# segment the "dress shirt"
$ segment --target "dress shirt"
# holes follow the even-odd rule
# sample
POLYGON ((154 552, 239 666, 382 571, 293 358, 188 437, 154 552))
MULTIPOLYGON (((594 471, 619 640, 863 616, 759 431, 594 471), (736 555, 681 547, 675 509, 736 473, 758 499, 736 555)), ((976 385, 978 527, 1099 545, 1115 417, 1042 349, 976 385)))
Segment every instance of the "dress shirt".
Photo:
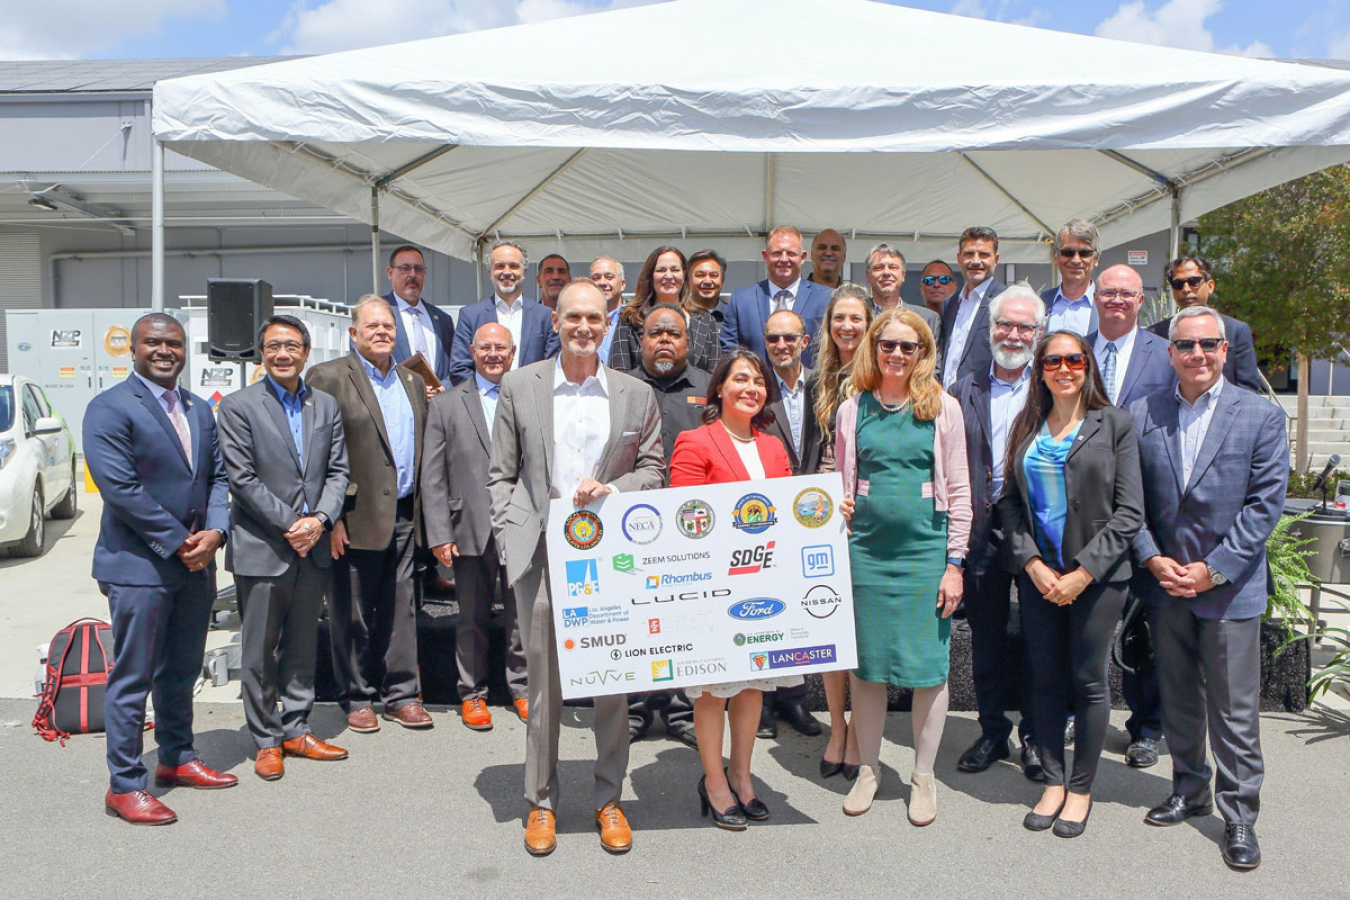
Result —
POLYGON ((1013 422, 1024 406, 1029 393, 1031 365, 1024 366, 1019 377, 1013 382, 1007 382, 998 378, 992 365, 990 373, 990 408, 992 471, 992 491, 991 500, 997 500, 1001 493, 1004 481, 1004 467, 1008 438, 1013 422))
POLYGON ((768 284, 769 290, 769 314, 777 311, 775 298, 781 291, 787 291, 790 296, 784 303, 783 309, 790 311, 794 309, 796 299, 799 293, 801 282, 800 277, 789 285, 781 288, 769 280, 768 284))
POLYGON ((1188 486, 1198 452, 1204 441, 1212 419, 1217 400, 1226 379, 1220 377, 1212 387, 1199 396, 1194 404, 1189 404, 1182 396, 1178 387, 1173 393, 1179 404, 1179 435, 1183 472, 1183 485, 1188 486))
POLYGON ((595 375, 589 376, 580 384, 571 383, 564 375, 561 356, 555 365, 554 390, 554 447, 551 498, 570 498, 584 478, 593 477, 608 439, 610 428, 609 399, 605 367, 600 364, 595 375))
POLYGON ((1071 331, 1082 336, 1089 334, 1095 294, 1095 286, 1090 282, 1086 294, 1075 300, 1068 300, 1059 289, 1049 311, 1046 334, 1061 330, 1071 331))
POLYGON ((751 481, 763 480, 765 476, 763 462, 759 454, 757 445, 755 441, 742 441, 728 430, 727 433, 751 481))
POLYGON ((196 461, 192 459, 190 443, 191 430, 186 418, 185 404, 177 386, 170 388, 165 388, 142 376, 133 369, 133 373, 154 395, 158 400, 162 409, 174 427, 184 445, 183 449, 189 460, 189 466, 195 470, 196 461), (177 396, 173 402, 177 404, 177 414, 180 418, 185 432, 178 432, 178 425, 175 421, 175 411, 165 396, 173 392, 177 396))
POLYGON ((663 376, 653 375, 640 366, 628 373, 650 385, 654 393, 661 419, 661 432, 663 451, 667 464, 672 454, 676 438, 682 432, 696 428, 703 424, 702 414, 707 402, 706 395, 710 377, 707 372, 687 364, 678 374, 663 376))
POLYGON ((514 347, 511 363, 511 367, 515 368, 518 362, 519 351, 522 341, 523 315, 523 296, 517 296, 513 304, 509 304, 498 295, 494 295, 494 301, 498 325, 503 325, 510 333, 514 347))
POLYGON ((968 282, 959 303, 953 324, 952 334, 947 344, 947 357, 944 362, 944 370, 942 376, 943 387, 949 387, 955 381, 965 346, 969 338, 976 313, 991 283, 991 279, 987 279, 972 289, 968 282))
POLYGON ((358 353, 359 358, 367 374, 376 397, 390 442, 397 473, 397 491, 399 500, 410 495, 414 487, 415 467, 415 421, 413 408, 400 379, 400 368, 391 364, 388 375, 382 375, 378 369, 358 353))
POLYGON ((150 390, 159 401, 162 409, 166 412, 166 416, 169 412, 169 405, 164 395, 172 391, 178 391, 177 386, 170 388, 165 388, 146 378, 133 369, 133 374, 150 390))
POLYGON ((424 304, 420 302, 415 306, 409 304, 396 294, 394 294, 396 304, 403 319, 408 336, 408 344, 411 352, 420 352, 422 348, 414 333, 415 328, 425 346, 424 358, 433 368, 437 357, 438 338, 424 304))
POLYGON ((1096 340, 1093 347, 1094 357, 1100 369, 1107 356, 1106 343, 1114 343, 1116 348, 1116 365, 1113 391, 1115 396, 1119 396, 1125 380, 1134 347, 1137 343, 1136 339, 1139 329, 1137 325, 1122 337, 1109 341, 1098 331, 1096 340))
POLYGON ((611 347, 619 320, 620 313, 623 307, 621 303, 609 315, 609 327, 599 347, 599 357, 602 364, 609 365, 611 347))
POLYGON ((1044 423, 1022 457, 1032 514, 1033 535, 1045 561, 1054 568, 1062 570, 1064 566, 1062 558, 1063 533, 1067 516, 1068 502, 1064 472, 1068 455, 1081 428, 1081 421, 1062 440, 1056 441, 1044 423))
POLYGON ((475 370, 474 376, 476 385, 483 411, 489 431, 489 436, 491 437, 495 419, 495 415, 500 389, 500 384, 491 382, 475 370))
POLYGON ((774 369, 774 376, 777 382, 784 406, 788 416, 790 431, 795 450, 800 454, 801 450, 803 429, 805 374, 800 368, 795 384, 790 386, 782 379, 778 372, 774 369))
MULTIPOLYGON (((303 431, 303 407, 308 388, 301 379, 296 393, 292 394, 287 391, 269 375, 265 375, 267 382, 281 404, 287 425, 290 431, 302 469, 304 464, 303 431)), ((303 501, 301 513, 308 515, 309 511, 307 501, 303 501)))

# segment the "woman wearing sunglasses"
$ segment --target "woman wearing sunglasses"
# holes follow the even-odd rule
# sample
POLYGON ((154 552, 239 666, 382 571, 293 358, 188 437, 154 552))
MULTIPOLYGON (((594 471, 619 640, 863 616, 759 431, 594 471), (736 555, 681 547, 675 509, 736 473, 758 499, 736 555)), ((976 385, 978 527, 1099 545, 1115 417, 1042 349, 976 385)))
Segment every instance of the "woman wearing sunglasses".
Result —
POLYGON ((1110 708, 1107 668, 1109 648, 1126 599, 1125 587, 1131 574, 1128 550, 1143 521, 1142 488, 1137 440, 1131 414, 1110 404, 1088 343, 1074 332, 1056 331, 1041 341, 1032 360, 1031 391, 1009 434, 1004 491, 998 503, 1012 558, 1017 568, 1022 628, 1032 663, 1032 699, 1045 782, 1042 797, 1023 821, 1028 830, 1052 829, 1060 837, 1076 837, 1084 831, 1091 808, 1091 789, 1104 741, 1110 708), (1075 713, 1074 760, 1066 782, 1063 734, 1068 708, 1075 713))
POLYGON ((881 312, 870 328, 855 361, 852 378, 858 392, 841 405, 836 422, 836 456, 846 492, 840 508, 850 526, 850 556, 859 666, 850 674, 853 718, 861 759, 860 773, 844 804, 844 813, 857 816, 868 811, 879 785, 879 760, 889 684, 913 688, 912 720, 915 750, 908 818, 917 827, 931 823, 936 815, 935 762, 948 708, 948 648, 952 613, 962 599, 962 570, 972 516, 963 419, 959 403, 942 389, 935 377, 936 347, 933 335, 918 314, 905 308, 881 312))

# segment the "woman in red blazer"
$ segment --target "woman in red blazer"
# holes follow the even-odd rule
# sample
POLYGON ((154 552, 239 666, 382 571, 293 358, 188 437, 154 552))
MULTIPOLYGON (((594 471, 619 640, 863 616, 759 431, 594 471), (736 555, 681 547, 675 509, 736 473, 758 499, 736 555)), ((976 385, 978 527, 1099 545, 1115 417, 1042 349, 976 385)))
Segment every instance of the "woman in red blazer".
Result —
MULTIPOLYGON (((792 476, 788 453, 779 439, 762 431, 774 418, 767 406, 774 400, 774 383, 761 356, 741 348, 721 358, 710 379, 703 426, 678 434, 672 454, 670 487, 682 487, 792 476)), ((764 803, 755 797, 749 767, 762 707, 762 687, 788 687, 802 682, 801 675, 685 688, 694 705, 694 724, 704 775, 697 786, 703 815, 711 814, 715 825, 730 830, 744 830, 748 820, 765 820, 771 815, 764 803), (723 769, 724 704, 729 706, 731 739, 730 767, 723 769)))

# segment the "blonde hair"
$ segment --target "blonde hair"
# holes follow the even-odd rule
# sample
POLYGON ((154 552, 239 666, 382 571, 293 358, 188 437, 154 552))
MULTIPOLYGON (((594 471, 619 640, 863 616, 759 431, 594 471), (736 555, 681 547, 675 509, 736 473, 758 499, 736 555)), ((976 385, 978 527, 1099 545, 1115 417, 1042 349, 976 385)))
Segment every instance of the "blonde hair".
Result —
POLYGON ((854 282, 846 281, 834 290, 821 322, 820 331, 814 342, 818 348, 816 358, 817 387, 813 411, 823 435, 828 439, 833 439, 835 418, 839 405, 852 393, 848 376, 851 367, 844 366, 831 333, 830 325, 837 303, 843 300, 857 300, 864 310, 864 328, 870 325, 873 315, 873 307, 868 289, 854 282))
POLYGON ((916 333, 920 347, 919 355, 909 373, 908 389, 916 421, 932 421, 941 413, 943 389, 935 377, 936 363, 936 344, 932 333, 921 317, 911 310, 900 308, 892 308, 880 314, 872 323, 867 333, 864 344, 855 355, 851 378, 854 392, 872 391, 878 389, 883 378, 877 361, 878 345, 883 331, 891 324, 907 326, 916 333))

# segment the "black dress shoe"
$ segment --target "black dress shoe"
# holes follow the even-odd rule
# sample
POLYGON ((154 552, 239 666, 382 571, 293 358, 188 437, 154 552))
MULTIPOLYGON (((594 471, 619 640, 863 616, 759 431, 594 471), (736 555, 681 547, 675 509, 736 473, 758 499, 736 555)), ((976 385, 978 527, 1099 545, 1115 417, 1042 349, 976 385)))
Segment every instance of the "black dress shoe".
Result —
POLYGON ((1056 810, 1053 814, 1043 815, 1036 813, 1034 809, 1028 812, 1024 818, 1023 825, 1027 830, 1036 831, 1043 831, 1049 829, 1055 822, 1064 804, 1062 800, 1060 808, 1056 810))
POLYGON ((1065 746, 1073 746, 1075 739, 1075 717, 1071 715, 1067 718, 1065 727, 1064 742, 1065 746))
POLYGON ((983 735, 960 757, 956 767, 962 772, 975 773, 986 771, 995 761, 1008 758, 1010 754, 1006 740, 996 741, 987 736, 983 735))
POLYGON ((1241 824, 1228 824, 1225 829, 1224 844, 1222 850, 1223 859, 1230 868, 1241 870, 1250 870, 1258 867, 1262 858, 1254 826, 1241 824))
POLYGON ((1055 819, 1052 831, 1056 836, 1066 838, 1073 838, 1081 835, 1085 830, 1087 822, 1091 812, 1091 803, 1082 821, 1071 821, 1060 818, 1055 819))
POLYGON ((1021 750, 1021 763, 1024 776, 1028 779, 1037 782, 1042 782, 1044 778, 1044 772, 1038 748, 1033 744, 1025 744, 1021 750))
POLYGON ((1185 819, 1196 816, 1207 816, 1213 813, 1213 802, 1207 795, 1201 802, 1189 803, 1181 794, 1172 794, 1161 804, 1149 810, 1145 817, 1146 824, 1158 826, 1169 826, 1183 823, 1185 819))
POLYGON ((640 740, 646 735, 647 727, 643 720, 639 718, 629 717, 629 735, 630 743, 640 740))
POLYGON ((819 736, 822 732, 822 727, 812 714, 799 702, 784 704, 781 711, 782 716, 795 731, 806 736, 819 736))
POLYGON ((670 736, 691 748, 697 750, 698 744, 695 728, 691 723, 683 723, 672 726, 667 722, 667 732, 670 736))
POLYGON ((723 811, 718 811, 710 802, 706 788, 706 775, 700 779, 697 788, 701 804, 701 813, 704 817, 711 815, 714 824, 718 827, 727 830, 741 831, 747 829, 747 821, 740 809, 739 803, 735 803, 723 811))
POLYGON ((1125 754, 1125 758, 1129 766, 1136 768, 1147 768, 1156 765, 1159 759, 1156 741, 1148 738, 1140 738, 1130 743, 1125 754))
POLYGON ((757 738, 764 739, 775 739, 777 736, 777 726, 772 709, 770 704, 766 702, 762 710, 759 725, 756 734, 757 738))

